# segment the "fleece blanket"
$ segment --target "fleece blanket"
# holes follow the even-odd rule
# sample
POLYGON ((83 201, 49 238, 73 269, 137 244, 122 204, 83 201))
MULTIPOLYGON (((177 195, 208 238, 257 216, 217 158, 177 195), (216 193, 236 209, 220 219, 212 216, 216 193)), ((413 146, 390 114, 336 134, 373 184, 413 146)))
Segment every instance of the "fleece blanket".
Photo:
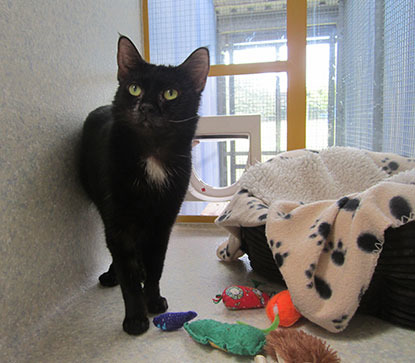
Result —
POLYGON ((339 332, 345 329, 358 307, 361 298, 369 286, 384 240, 384 231, 390 227, 398 227, 414 219, 415 195, 415 159, 402 157, 394 154, 378 153, 351 148, 335 147, 316 152, 299 150, 282 153, 270 161, 250 167, 239 180, 241 188, 215 222, 230 232, 229 239, 218 247, 217 256, 224 261, 231 261, 244 255, 240 248, 240 226, 251 227, 265 224, 268 245, 291 294, 294 305, 307 319, 332 332, 339 332))

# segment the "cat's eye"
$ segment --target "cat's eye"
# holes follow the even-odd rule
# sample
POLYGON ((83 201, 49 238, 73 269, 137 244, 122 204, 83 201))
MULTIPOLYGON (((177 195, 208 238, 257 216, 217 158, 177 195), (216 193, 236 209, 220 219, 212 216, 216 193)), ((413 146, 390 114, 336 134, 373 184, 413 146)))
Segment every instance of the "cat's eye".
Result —
POLYGON ((174 89, 169 89, 165 91, 164 90, 163 97, 168 101, 176 99, 178 96, 178 91, 174 89))
POLYGON ((138 97, 142 92, 141 88, 136 84, 131 84, 128 89, 130 94, 133 96, 138 97))

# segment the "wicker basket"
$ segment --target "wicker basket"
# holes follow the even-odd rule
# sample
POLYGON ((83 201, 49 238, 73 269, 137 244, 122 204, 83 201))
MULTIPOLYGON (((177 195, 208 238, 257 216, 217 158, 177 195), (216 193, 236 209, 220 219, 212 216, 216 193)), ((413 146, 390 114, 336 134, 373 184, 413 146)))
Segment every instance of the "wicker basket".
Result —
MULTIPOLYGON (((362 299, 358 311, 376 316, 384 320, 403 326, 415 329, 415 220, 397 228, 390 228, 385 231, 385 242, 369 287, 362 299)), ((275 263, 265 237, 265 226, 257 227, 241 227, 242 250, 247 253, 254 271, 272 281, 284 283, 282 276, 275 263)))

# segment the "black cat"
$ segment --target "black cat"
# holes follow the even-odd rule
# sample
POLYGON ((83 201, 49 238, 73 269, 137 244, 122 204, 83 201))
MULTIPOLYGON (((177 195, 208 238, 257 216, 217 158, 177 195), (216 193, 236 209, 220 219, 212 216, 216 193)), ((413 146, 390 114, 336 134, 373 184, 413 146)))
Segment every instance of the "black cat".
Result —
POLYGON ((187 190, 191 171, 191 147, 198 120, 198 110, 201 93, 204 88, 209 70, 209 51, 205 48, 196 49, 179 67, 153 65, 144 61, 132 42, 122 35, 118 42, 118 76, 119 86, 112 105, 100 107, 89 114, 84 124, 81 154, 81 177, 84 188, 98 209, 103 220, 107 245, 111 253, 113 261, 108 271, 99 277, 102 286, 114 286, 120 284, 125 305, 125 317, 122 328, 129 334, 141 334, 149 328, 147 313, 161 313, 167 310, 167 300, 160 295, 159 282, 161 276, 170 233, 187 190))

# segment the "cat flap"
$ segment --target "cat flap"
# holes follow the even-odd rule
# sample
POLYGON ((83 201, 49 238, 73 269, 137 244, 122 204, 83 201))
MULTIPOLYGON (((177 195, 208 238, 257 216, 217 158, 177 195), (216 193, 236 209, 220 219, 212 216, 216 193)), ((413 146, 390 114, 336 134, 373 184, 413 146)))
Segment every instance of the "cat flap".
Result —
POLYGON ((118 43, 118 51, 117 55, 118 69, 118 80, 121 80, 126 77, 130 70, 140 63, 146 63, 142 57, 133 43, 128 38, 124 36, 120 36, 118 43))
POLYGON ((209 71, 210 67, 209 54, 208 48, 202 47, 194 51, 179 67, 186 70, 190 75, 193 81, 195 88, 196 92, 200 92, 204 89, 209 71))

